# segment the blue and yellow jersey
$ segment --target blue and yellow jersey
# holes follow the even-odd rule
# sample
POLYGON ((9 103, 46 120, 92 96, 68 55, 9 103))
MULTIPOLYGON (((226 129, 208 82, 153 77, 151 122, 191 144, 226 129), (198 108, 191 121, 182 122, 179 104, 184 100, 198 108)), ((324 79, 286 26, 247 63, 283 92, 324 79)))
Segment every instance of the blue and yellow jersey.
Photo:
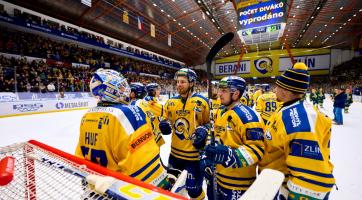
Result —
POLYGON ((161 164, 159 153, 159 148, 154 139, 154 135, 146 121, 146 115, 142 110, 135 106, 128 106, 119 104, 107 107, 96 107, 89 109, 83 117, 81 122, 79 139, 75 154, 79 157, 86 159, 115 171, 128 175, 144 182, 157 185, 166 177, 166 171, 161 164))
POLYGON ((164 108, 164 118, 169 120, 171 122, 173 130, 172 134, 171 151, 171 155, 172 155, 180 159, 189 160, 199 160, 199 152, 192 144, 192 135, 196 127, 207 124, 209 121, 209 108, 208 99, 197 93, 195 93, 185 100, 180 95, 171 98, 165 103, 164 108))
POLYGON ((260 115, 265 122, 268 121, 271 116, 278 111, 278 110, 281 106, 281 103, 276 101, 278 100, 277 99, 275 93, 271 92, 267 92, 259 96, 256 103, 255 109, 260 115))
POLYGON ((245 96, 243 95, 240 99, 240 103, 241 103, 246 106, 250 106, 248 104, 248 100, 247 96, 245 96))
POLYGON ((138 105, 146 114, 150 120, 153 132, 154 132, 155 136, 156 143, 160 146, 164 144, 165 142, 162 136, 162 134, 159 128, 159 124, 162 119, 163 109, 163 105, 159 103, 157 98, 156 97, 146 96, 138 105))
POLYGON ((287 186, 289 190, 299 193, 303 191, 309 191, 307 195, 321 200, 327 193, 331 191, 335 183, 334 177, 332 173, 333 169, 333 165, 330 161, 330 148, 329 148, 331 133, 331 120, 312 106, 303 101, 297 101, 288 105, 284 105, 276 114, 272 116, 266 128, 265 135, 266 152, 262 162, 259 163, 260 168, 272 168, 283 172, 286 176, 287 186))
POLYGON ((226 188, 237 190, 247 190, 250 185, 252 184, 256 177, 256 168, 257 164, 262 158, 264 154, 263 129, 263 122, 251 108, 240 104, 229 110, 222 109, 218 111, 218 116, 216 119, 214 128, 215 132, 215 140, 236 150, 239 159, 242 164, 242 168, 231 168, 233 167, 226 168, 221 165, 217 165, 216 168, 217 183, 226 188))

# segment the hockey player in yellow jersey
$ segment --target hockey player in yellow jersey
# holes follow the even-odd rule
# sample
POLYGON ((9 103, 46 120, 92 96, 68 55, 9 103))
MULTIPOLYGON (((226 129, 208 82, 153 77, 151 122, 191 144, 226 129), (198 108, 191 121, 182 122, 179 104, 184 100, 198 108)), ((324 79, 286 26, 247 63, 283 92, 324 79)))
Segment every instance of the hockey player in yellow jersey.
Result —
MULTIPOLYGON (((215 120, 214 131, 216 143, 206 145, 205 150, 205 154, 202 155, 201 168, 206 170, 212 163, 216 164, 217 193, 215 198, 212 188, 208 188, 208 195, 209 199, 239 199, 242 195, 256 179, 256 168, 257 164, 262 158, 264 153, 263 130, 263 122, 258 116, 256 112, 249 107, 241 104, 239 100, 246 87, 244 79, 234 76, 230 76, 222 79, 219 85, 219 96, 224 109, 220 109, 215 120)), ((207 126, 202 128, 198 128, 195 134, 199 134, 206 130, 207 126)))
POLYGON ((269 84, 262 84, 262 93, 257 100, 255 108, 255 110, 259 113, 263 120, 266 125, 268 121, 271 116, 277 111, 280 106, 280 104, 281 103, 277 102, 275 93, 272 92, 271 93, 269 84))
POLYGON ((241 103, 246 106, 249 106, 249 98, 247 93, 245 92, 240 99, 240 103, 241 103))
POLYGON ((211 82, 212 84, 212 98, 211 96, 212 102, 212 110, 214 115, 214 119, 217 112, 221 105, 220 98, 219 100, 218 93, 218 88, 219 82, 217 81, 213 81, 211 82))
POLYGON ((147 96, 143 99, 142 104, 147 104, 144 106, 148 108, 148 110, 146 113, 147 115, 150 119, 152 127, 152 129, 155 135, 156 143, 160 146, 164 144, 165 142, 162 136, 161 132, 159 128, 159 123, 162 119, 163 111, 163 106, 159 101, 160 94, 161 90, 160 86, 156 83, 151 83, 146 85, 147 96))
POLYGON ((130 105, 135 105, 141 101, 146 95, 146 88, 143 83, 137 82, 133 82, 129 84, 129 85, 131 89, 130 98, 130 105))
POLYGON ((79 157, 89 160, 100 165, 150 184, 168 189, 169 184, 166 171, 160 162, 159 148, 154 139, 154 136, 146 121, 146 115, 142 110, 135 106, 127 105, 129 101, 130 88, 127 83, 126 79, 119 73, 113 70, 98 69, 94 74, 90 82, 90 88, 93 95, 97 97, 100 101, 97 106, 88 110, 81 120, 79 139, 75 154, 79 157))
MULTIPOLYGON (((202 95, 193 92, 197 77, 196 73, 192 69, 183 68, 176 72, 175 77, 177 84, 178 95, 167 100, 164 106, 164 115, 165 119, 169 120, 172 126, 172 132, 171 153, 169 159, 169 165, 174 168, 181 170, 187 169, 188 173, 186 183, 186 187, 189 197, 193 199, 203 199, 205 195, 202 189, 202 182, 203 180, 200 172, 199 161, 199 152, 193 145, 192 136, 196 127, 203 125, 209 122, 209 109, 208 100, 202 95)), ((162 133, 167 132, 168 127, 166 122, 161 120, 160 127, 162 133), (166 131, 162 130, 164 125, 166 125, 166 131)))
POLYGON ((292 69, 288 69, 277 79, 275 93, 276 91, 277 100, 283 102, 283 105, 279 111, 270 118, 265 134, 266 151, 263 159, 259 165, 259 169, 270 168, 275 169, 285 173, 287 192, 282 196, 289 199, 328 199, 329 194, 335 184, 335 180, 332 173, 333 167, 330 161, 330 152, 329 145, 331 134, 331 120, 329 118, 302 99, 303 96, 309 86, 310 78, 307 70, 307 66, 303 63, 296 63, 292 69))
POLYGON ((256 104, 258 97, 262 94, 261 85, 259 84, 255 84, 255 90, 253 96, 254 106, 256 104))

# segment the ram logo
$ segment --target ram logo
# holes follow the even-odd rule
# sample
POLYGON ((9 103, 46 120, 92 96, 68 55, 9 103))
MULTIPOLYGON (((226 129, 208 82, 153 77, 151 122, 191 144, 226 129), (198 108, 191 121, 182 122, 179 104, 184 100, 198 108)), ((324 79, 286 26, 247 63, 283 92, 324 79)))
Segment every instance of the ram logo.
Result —
POLYGON ((272 72, 273 68, 272 69, 272 64, 273 64, 271 59, 268 57, 263 57, 265 58, 261 58, 254 61, 255 67, 259 72, 263 74, 270 73, 272 72))

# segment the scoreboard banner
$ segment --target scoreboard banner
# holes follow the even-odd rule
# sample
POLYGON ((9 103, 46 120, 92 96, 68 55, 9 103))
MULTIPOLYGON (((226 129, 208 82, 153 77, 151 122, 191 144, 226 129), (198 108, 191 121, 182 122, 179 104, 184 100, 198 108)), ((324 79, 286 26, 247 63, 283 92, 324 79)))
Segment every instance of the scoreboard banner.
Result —
POLYGON ((238 30, 250 29, 252 28, 266 26, 273 24, 284 23, 286 20, 286 10, 287 4, 286 6, 285 0, 272 0, 270 1, 264 2, 244 7, 239 8, 237 12, 238 16, 238 30))
MULTIPOLYGON (((236 75, 243 77, 275 77, 280 75, 284 71, 292 67, 291 59, 289 58, 286 50, 273 50, 271 51, 254 52, 252 53, 244 54, 242 62, 239 70, 236 75)), ((331 64, 330 49, 291 49, 293 56, 294 54, 294 59, 298 62, 304 62, 309 68, 309 73, 312 75, 319 75, 328 74, 331 64)), ((215 74, 218 78, 229 75, 233 75, 237 66, 239 55, 228 57, 222 59, 216 60, 214 70, 215 74)))

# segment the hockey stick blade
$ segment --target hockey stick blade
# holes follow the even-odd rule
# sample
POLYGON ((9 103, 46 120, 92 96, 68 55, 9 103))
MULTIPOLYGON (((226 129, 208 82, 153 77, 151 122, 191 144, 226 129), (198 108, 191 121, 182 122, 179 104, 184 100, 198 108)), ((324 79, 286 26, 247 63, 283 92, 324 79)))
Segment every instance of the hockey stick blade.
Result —
POLYGON ((209 99, 211 96, 211 91, 212 93, 211 86, 211 78, 212 80, 211 73, 211 65, 212 61, 218 52, 231 41, 234 37, 234 33, 230 32, 225 34, 214 44, 214 45, 210 50, 207 56, 206 57, 207 72, 208 84, 208 91, 209 99))
POLYGON ((187 197, 186 186, 187 172, 188 171, 184 170, 182 172, 177 179, 177 180, 173 186, 171 190, 172 193, 176 193, 182 196, 187 197))

